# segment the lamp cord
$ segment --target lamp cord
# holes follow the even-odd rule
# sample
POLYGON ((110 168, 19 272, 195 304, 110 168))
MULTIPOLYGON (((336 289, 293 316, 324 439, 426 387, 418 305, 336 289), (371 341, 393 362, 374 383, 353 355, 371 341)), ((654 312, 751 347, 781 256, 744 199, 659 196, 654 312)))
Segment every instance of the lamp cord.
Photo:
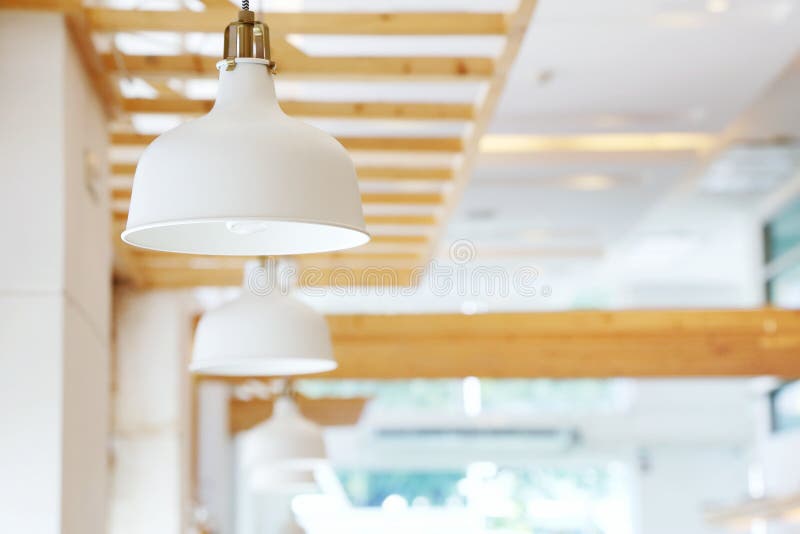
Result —
POLYGON ((242 0, 242 10, 247 11, 249 10, 249 0, 242 0))

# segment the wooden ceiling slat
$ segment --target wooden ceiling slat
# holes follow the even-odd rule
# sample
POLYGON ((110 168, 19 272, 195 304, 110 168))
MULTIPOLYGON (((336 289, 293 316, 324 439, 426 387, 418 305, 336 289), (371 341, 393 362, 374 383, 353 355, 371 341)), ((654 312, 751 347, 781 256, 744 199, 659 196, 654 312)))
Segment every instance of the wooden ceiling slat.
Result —
MULTIPOLYGON (((417 282, 411 267, 381 267, 379 272, 372 268, 366 268, 357 266, 345 269, 340 269, 323 264, 310 270, 301 270, 298 280, 299 285, 306 287, 322 287, 334 285, 339 288, 354 287, 353 281, 357 281, 360 287, 386 287, 387 275, 399 287, 407 287, 417 282)), ((208 286, 228 287, 241 285, 243 267, 223 269, 200 269, 192 267, 180 268, 150 268, 139 263, 139 267, 144 273, 145 285, 139 287, 153 289, 175 289, 208 286)), ((418 256, 414 258, 400 258, 407 263, 420 260, 418 256)), ((379 257, 369 261, 380 262, 384 260, 379 257)), ((389 258, 386 262, 397 262, 397 258, 389 258)))
MULTIPOLYGON (((346 149, 356 151, 408 151, 431 152, 460 152, 463 147, 463 140, 459 137, 347 137, 339 136, 338 140, 346 149)), ((130 146, 147 146, 158 136, 138 133, 112 133, 110 139, 111 145, 130 146)))
POLYGON ((770 309, 727 311, 643 311, 452 315, 328 316, 339 368, 324 378, 437 378, 466 376, 518 378, 523 377, 718 376, 774 375, 792 377, 800 376, 800 312, 770 309))
MULTIPOLYGON (((473 104, 456 103, 378 102, 284 101, 279 102, 284 112, 290 115, 331 118, 362 118, 416 120, 472 120, 474 112, 473 104)), ((127 99, 122 102, 122 110, 129 113, 177 113, 198 114, 207 113, 213 105, 213 100, 169 99, 127 99)))
POLYGON ((393 234, 384 234, 380 235, 372 235, 370 243, 381 244, 425 244, 429 242, 430 238, 426 235, 415 235, 393 234))
POLYGON ((385 215, 369 214, 365 216, 366 225, 382 225, 391 226, 396 225, 401 226, 406 225, 429 226, 434 226, 438 223, 435 215, 417 214, 397 214, 385 215))
MULTIPOLYGON (((429 227, 437 225, 437 218, 433 215, 405 214, 394 214, 390 215, 366 215, 365 220, 368 226, 409 226, 429 227)), ((114 221, 124 223, 127 219, 127 212, 114 211, 112 217, 114 221)))
MULTIPOLYGON (((278 46, 272 54, 277 64, 281 79, 325 80, 331 81, 358 80, 362 81, 401 80, 419 81, 430 80, 450 81, 455 80, 486 80, 494 73, 494 59, 478 57, 314 57, 299 53, 282 55, 278 46)), ((181 78, 218 77, 216 63, 220 59, 216 57, 189 55, 175 55, 155 56, 104 54, 103 61, 109 72, 120 72, 126 75, 147 78, 181 78)))
MULTIPOLYGON (((346 34, 369 35, 504 35, 508 26, 505 13, 427 12, 362 13, 348 13, 275 12, 266 14, 263 20, 269 25, 272 34, 346 34)), ((231 5, 231 9, 210 9, 202 12, 184 11, 166 11, 122 10, 97 8, 85 10, 91 26, 95 31, 109 32, 161 31, 180 32, 222 32, 227 24, 236 18, 236 7, 231 5)))
POLYGON ((461 137, 340 137, 339 140, 346 149, 354 151, 409 151, 432 152, 460 152, 463 148, 463 141, 461 137))
MULTIPOLYGON (((440 193, 412 193, 395 192, 391 193, 362 193, 362 203, 367 204, 398 204, 421 205, 438 205, 442 203, 444 199, 444 195, 440 193)), ((115 201, 121 201, 130 200, 131 196, 131 189, 111 189, 111 199, 115 201)))
MULTIPOLYGON (((448 180, 453 177, 453 172, 452 168, 446 167, 388 167, 366 166, 357 166, 357 173, 359 178, 367 180, 392 181, 395 180, 426 180, 439 181, 448 180)), ((136 163, 111 163, 111 175, 122 176, 133 176, 136 169, 136 163)))
POLYGON ((440 205, 444 200, 444 195, 440 193, 396 193, 362 193, 362 202, 365 204, 405 204, 428 205, 440 205))
POLYGON ((368 166, 357 166, 358 177, 362 179, 379 180, 449 180, 453 178, 454 172, 451 167, 390 167, 368 166))

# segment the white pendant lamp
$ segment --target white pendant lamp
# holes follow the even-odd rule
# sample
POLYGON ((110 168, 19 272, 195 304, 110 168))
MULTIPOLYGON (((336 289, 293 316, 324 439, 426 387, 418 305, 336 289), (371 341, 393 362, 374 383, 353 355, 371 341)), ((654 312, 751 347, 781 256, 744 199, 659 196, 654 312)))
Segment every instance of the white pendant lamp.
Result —
MULTIPOLYGON (((332 371, 336 366, 329 330, 325 318, 307 305, 288 295, 284 295, 276 288, 264 295, 254 294, 245 284, 241 294, 238 298, 204 314, 199 321, 195 333, 193 356, 190 369, 194 373, 229 376, 287 376, 332 371)), ((248 270, 245 275, 245 282, 250 275, 248 270)))
POLYGON ((312 471, 324 463, 326 456, 322 427, 303 417, 294 401, 285 395, 276 399, 271 417, 266 421, 249 430, 243 438, 241 451, 242 457, 242 465, 245 471, 269 467, 276 469, 295 471, 312 471))
POLYGON ((362 245, 368 241, 354 165, 345 149, 330 135, 286 115, 278 106, 272 76, 274 64, 270 59, 268 27, 254 20, 254 14, 245 8, 225 32, 225 59, 219 62, 220 78, 216 103, 208 115, 185 123, 157 138, 142 154, 135 173, 127 225, 121 237, 125 242, 138 247, 170 252, 221 255, 282 255, 333 251, 362 245))

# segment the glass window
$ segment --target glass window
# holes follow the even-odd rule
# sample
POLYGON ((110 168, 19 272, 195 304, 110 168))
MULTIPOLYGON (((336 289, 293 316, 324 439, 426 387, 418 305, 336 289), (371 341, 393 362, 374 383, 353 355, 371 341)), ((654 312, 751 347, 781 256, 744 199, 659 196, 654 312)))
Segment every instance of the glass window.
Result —
POLYGON ((629 532, 630 518, 625 494, 627 481, 624 470, 613 464, 530 467, 501 467, 491 462, 475 462, 460 470, 431 470, 427 471, 338 469, 337 475, 350 501, 355 508, 381 508, 387 510, 398 506, 412 514, 416 511, 422 514, 440 509, 442 513, 460 517, 478 517, 482 532, 522 532, 540 534, 595 534, 629 532))
POLYGON ((779 433, 791 430, 795 431, 800 429, 800 381, 793 381, 782 386, 774 391, 771 396, 772 420, 772 424, 773 432, 779 433))
POLYGON ((789 205, 773 217, 765 227, 764 232, 766 261, 768 278, 767 287, 767 296, 770 303, 778 307, 794 309, 800 309, 800 198, 789 205))
POLYGON ((765 230, 766 248, 766 256, 767 262, 771 262, 779 258, 787 252, 800 245, 800 198, 782 210, 772 218, 766 226, 765 230))

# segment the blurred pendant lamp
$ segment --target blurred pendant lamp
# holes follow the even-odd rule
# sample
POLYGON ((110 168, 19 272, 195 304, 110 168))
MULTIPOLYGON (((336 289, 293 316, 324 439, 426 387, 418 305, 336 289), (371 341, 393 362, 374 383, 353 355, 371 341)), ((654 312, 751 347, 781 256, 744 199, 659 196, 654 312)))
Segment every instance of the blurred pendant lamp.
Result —
POLYGON ((206 116, 183 124, 155 139, 141 156, 135 174, 127 224, 121 239, 134 246, 170 252, 218 255, 286 255, 340 250, 361 245, 368 241, 354 165, 345 149, 330 135, 286 115, 278 105, 272 76, 275 64, 270 59, 269 29, 256 20, 245 0, 237 21, 230 24, 225 31, 224 59, 217 64, 220 74, 218 94, 214 107, 206 116))
POLYGON ((275 399, 272 416, 267 420, 248 431, 243 438, 241 451, 242 467, 252 475, 263 469, 267 481, 274 475, 274 480, 280 480, 280 471, 305 472, 312 472, 325 463, 326 453, 322 427, 302 416, 296 404, 287 393, 275 399))
POLYGON ((331 371, 336 367, 329 330, 325 318, 313 309, 289 295, 282 294, 277 282, 277 267, 274 262, 251 262, 246 266, 242 292, 239 297, 202 316, 195 331, 193 355, 190 371, 201 374, 232 376, 286 376, 331 371), (259 284, 253 282, 261 276, 259 284))

